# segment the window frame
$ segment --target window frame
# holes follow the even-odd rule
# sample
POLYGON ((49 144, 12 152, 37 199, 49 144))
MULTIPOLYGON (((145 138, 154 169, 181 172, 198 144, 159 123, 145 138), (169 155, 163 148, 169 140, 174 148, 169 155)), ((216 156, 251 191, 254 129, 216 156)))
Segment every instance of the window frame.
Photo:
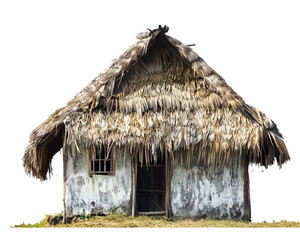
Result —
POLYGON ((114 153, 113 149, 108 147, 109 146, 104 145, 99 148, 93 148, 92 155, 89 162, 89 170, 90 176, 114 176, 115 174, 115 162, 114 153), (111 163, 110 164, 109 170, 107 170, 107 162, 111 163), (98 166, 95 170, 96 164, 98 161, 98 166))

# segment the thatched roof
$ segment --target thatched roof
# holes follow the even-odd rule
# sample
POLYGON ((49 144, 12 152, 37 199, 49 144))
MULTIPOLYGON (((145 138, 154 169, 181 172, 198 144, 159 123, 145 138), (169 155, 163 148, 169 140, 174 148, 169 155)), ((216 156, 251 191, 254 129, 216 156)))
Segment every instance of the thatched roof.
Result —
POLYGON ((267 167, 276 161, 280 166, 290 158, 282 137, 275 123, 260 111, 248 105, 225 81, 222 77, 211 68, 188 46, 165 34, 169 29, 165 26, 137 36, 139 40, 115 61, 110 67, 91 82, 64 107, 55 112, 31 133, 30 140, 23 159, 26 173, 42 180, 46 180, 47 172, 51 172, 51 160, 54 154, 62 148, 64 143, 70 146, 74 155, 78 149, 78 145, 84 143, 89 154, 96 148, 106 144, 110 146, 125 146, 135 155, 139 154, 147 162, 156 158, 156 151, 166 152, 174 162, 182 150, 190 153, 194 151, 199 153, 198 163, 219 165, 230 164, 240 158, 242 153, 247 153, 250 162, 262 165, 267 167))

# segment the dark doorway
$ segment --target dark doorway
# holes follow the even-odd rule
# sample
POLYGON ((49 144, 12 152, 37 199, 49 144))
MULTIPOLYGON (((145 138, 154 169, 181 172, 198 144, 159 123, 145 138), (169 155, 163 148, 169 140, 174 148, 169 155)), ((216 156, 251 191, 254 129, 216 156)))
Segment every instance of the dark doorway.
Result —
POLYGON ((166 185, 165 164, 165 160, 158 155, 158 159, 156 163, 151 162, 148 167, 144 165, 142 166, 138 163, 137 170, 137 208, 138 214, 143 215, 148 215, 165 214, 166 185))

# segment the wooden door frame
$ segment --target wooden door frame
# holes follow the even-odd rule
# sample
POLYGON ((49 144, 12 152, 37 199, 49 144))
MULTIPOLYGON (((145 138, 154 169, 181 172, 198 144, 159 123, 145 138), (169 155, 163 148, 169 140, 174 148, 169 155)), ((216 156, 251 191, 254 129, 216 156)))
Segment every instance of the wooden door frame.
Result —
MULTIPOLYGON (((168 158, 165 158, 165 189, 165 209, 166 215, 168 218, 171 217, 171 191, 170 170, 170 163, 168 160, 168 158)), ((137 215, 137 159, 136 157, 136 162, 133 157, 131 162, 132 190, 132 217, 138 216, 137 215)))
POLYGON ((169 163, 168 158, 166 158, 165 161, 165 182, 166 186, 165 193, 165 205, 166 217, 169 218, 171 217, 171 193, 170 188, 171 190, 170 172, 170 161, 169 163))
POLYGON ((132 187, 132 217, 138 216, 137 215, 137 204, 136 200, 137 184, 137 158, 135 162, 134 158, 133 157, 131 163, 132 187))

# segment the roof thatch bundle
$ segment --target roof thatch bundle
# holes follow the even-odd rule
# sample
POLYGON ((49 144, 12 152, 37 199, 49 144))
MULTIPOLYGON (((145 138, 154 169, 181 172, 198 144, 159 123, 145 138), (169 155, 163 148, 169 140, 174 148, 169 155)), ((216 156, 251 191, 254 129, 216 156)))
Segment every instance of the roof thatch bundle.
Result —
POLYGON ((27 173, 42 180, 46 180, 47 172, 51 172, 51 160, 54 154, 62 148, 64 143, 73 149, 72 153, 77 154, 79 143, 84 143, 89 155, 94 148, 106 145, 113 147, 124 146, 135 155, 140 151, 140 162, 156 161, 158 151, 168 154, 171 160, 176 160, 182 151, 190 153, 197 151, 199 155, 198 160, 207 164, 221 165, 230 164, 243 153, 247 153, 250 162, 262 165, 266 167, 274 163, 275 159, 280 166, 290 158, 282 137, 275 123, 258 110, 246 104, 243 99, 230 88, 221 76, 212 69, 188 46, 165 34, 169 29, 165 26, 140 35, 138 42, 131 47, 113 63, 111 67, 97 77, 65 106, 54 113, 31 133, 30 140, 24 156, 24 166, 27 173))

